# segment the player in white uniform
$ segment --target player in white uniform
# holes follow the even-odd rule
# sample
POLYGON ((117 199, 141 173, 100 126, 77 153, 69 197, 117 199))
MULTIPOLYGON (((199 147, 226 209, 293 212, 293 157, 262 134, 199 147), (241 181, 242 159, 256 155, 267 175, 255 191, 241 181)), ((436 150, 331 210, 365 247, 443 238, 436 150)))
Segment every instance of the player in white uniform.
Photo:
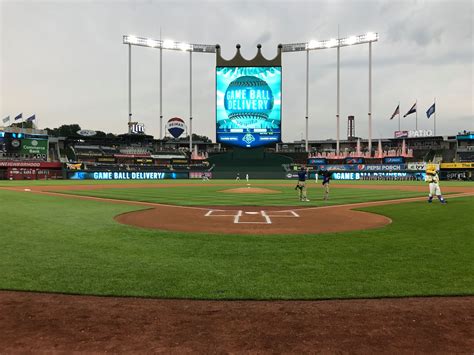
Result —
POLYGON ((438 175, 435 167, 431 165, 430 164, 427 168, 426 173, 426 181, 429 182, 429 195, 428 202, 431 203, 434 195, 436 195, 439 200, 442 204, 446 204, 448 202, 443 198, 439 185, 439 177, 438 175))

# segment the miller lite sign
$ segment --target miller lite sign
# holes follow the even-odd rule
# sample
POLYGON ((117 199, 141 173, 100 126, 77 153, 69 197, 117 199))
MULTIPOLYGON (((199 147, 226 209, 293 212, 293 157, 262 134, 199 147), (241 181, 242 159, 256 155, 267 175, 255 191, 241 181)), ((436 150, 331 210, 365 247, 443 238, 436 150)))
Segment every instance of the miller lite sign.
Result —
POLYGON ((135 122, 133 122, 131 126, 131 133, 134 134, 143 134, 145 133, 145 129, 144 124, 135 122))

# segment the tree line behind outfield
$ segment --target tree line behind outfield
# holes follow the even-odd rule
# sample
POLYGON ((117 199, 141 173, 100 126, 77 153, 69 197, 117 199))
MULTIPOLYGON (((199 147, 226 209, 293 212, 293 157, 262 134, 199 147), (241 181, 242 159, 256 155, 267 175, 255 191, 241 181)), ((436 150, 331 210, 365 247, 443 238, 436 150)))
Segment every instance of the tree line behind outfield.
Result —
MULTIPOLYGON (((49 136, 60 137, 82 137, 76 133, 81 130, 80 124, 70 124, 68 125, 62 125, 57 128, 47 128, 45 129, 48 133, 49 136)), ((210 138, 206 136, 196 134, 192 133, 193 141, 211 142, 210 138)), ((25 122, 23 123, 14 123, 10 125, 10 127, 27 128, 33 128, 33 122, 25 122)), ((96 133, 95 137, 116 138, 118 136, 112 133, 108 133, 101 131, 95 131, 96 133)), ((165 137, 164 140, 185 141, 189 140, 188 136, 187 136, 176 139, 169 137, 165 137)))

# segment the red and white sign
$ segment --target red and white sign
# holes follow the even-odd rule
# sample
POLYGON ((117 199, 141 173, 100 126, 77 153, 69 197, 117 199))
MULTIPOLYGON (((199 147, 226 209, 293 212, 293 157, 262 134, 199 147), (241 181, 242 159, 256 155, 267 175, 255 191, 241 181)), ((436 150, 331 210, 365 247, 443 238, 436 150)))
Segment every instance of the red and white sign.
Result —
POLYGON ((408 137, 409 133, 408 131, 395 131, 394 133, 394 137, 397 138, 401 138, 408 137))
POLYGON ((60 168, 62 167, 62 163, 58 162, 43 162, 21 161, 0 161, 0 167, 7 167, 28 168, 60 168))

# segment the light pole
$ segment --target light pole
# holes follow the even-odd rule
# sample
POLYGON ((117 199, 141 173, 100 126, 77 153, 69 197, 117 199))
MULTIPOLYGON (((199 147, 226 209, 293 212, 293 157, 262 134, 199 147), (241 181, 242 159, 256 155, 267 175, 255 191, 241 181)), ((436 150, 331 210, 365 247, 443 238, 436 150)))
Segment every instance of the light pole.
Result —
POLYGON ((340 151, 340 45, 338 45, 337 48, 337 110, 336 117, 337 123, 336 144, 336 156, 339 157, 340 151))
MULTIPOLYGON (((312 40, 308 42, 292 43, 282 45, 282 52, 292 52, 307 51, 307 56, 310 50, 316 50, 327 49, 337 47, 337 107, 336 118, 337 122, 336 141, 336 149, 338 156, 340 151, 340 72, 340 48, 343 47, 362 44, 369 44, 369 141, 371 145, 372 134, 371 107, 371 46, 372 42, 378 41, 379 37, 378 33, 369 32, 363 35, 334 39, 318 41, 319 40, 312 40)), ((306 136, 308 136, 308 125, 306 125, 306 136)), ((308 77, 309 68, 307 68, 307 75, 308 77)), ((308 97, 306 104, 308 107, 308 97)), ((307 116, 305 121, 308 121, 307 116)))
POLYGON ((368 147, 369 155, 371 158, 372 150, 372 115, 371 117, 372 111, 372 42, 369 42, 369 97, 368 118, 369 127, 368 136, 368 147))
MULTIPOLYGON (((157 40, 149 38, 133 36, 134 35, 123 35, 123 44, 127 44, 129 47, 129 122, 131 122, 131 46, 133 45, 142 47, 155 48, 160 49, 160 132, 160 139, 163 139, 163 129, 162 92, 162 55, 163 49, 168 50, 173 50, 177 51, 190 52, 190 137, 192 133, 192 56, 192 52, 207 53, 216 54, 216 45, 198 44, 191 44, 183 42, 177 42, 170 40, 157 40)), ((190 148, 192 144, 192 138, 190 138, 190 148)))
POLYGON ((190 122, 190 129, 189 138, 190 136, 189 143, 189 150, 191 155, 192 153, 192 117, 193 119, 192 114, 192 51, 189 51, 190 56, 189 59, 190 59, 189 66, 190 75, 189 82, 189 87, 190 91, 189 96, 190 102, 189 102, 190 122))
POLYGON ((129 100, 128 127, 128 132, 130 135, 131 131, 131 120, 132 116, 131 99, 131 44, 128 45, 129 53, 129 79, 129 100))
POLYGON ((160 140, 163 139, 163 120, 162 101, 162 49, 160 46, 160 74, 159 72, 160 78, 160 83, 159 81, 160 89, 160 132, 160 140))
POLYGON ((306 134, 305 139, 305 148, 306 152, 309 152, 308 133, 309 106, 309 51, 307 48, 306 53, 306 114, 305 118, 306 118, 305 124, 306 124, 305 130, 306 134))

